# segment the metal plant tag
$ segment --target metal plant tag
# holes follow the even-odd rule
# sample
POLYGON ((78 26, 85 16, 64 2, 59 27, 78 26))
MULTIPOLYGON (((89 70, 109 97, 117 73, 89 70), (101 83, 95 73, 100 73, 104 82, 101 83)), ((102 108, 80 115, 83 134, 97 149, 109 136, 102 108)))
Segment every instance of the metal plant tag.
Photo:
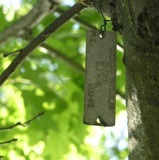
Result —
POLYGON ((116 36, 115 32, 104 32, 104 36, 101 38, 99 38, 99 32, 97 31, 88 31, 87 35, 86 56, 86 64, 85 81, 84 114, 84 123, 86 124, 104 126, 114 126, 115 124, 115 108, 116 86, 116 36))

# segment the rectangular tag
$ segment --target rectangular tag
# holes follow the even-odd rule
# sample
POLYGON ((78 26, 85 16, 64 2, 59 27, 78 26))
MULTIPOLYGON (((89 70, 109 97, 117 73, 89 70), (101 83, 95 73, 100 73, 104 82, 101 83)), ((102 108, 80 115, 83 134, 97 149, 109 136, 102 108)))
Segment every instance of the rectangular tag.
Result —
POLYGON ((104 126, 114 126, 115 124, 115 108, 116 102, 115 104, 116 90, 116 36, 115 32, 106 32, 105 31, 103 39, 99 38, 99 31, 88 31, 87 35, 86 54, 86 62, 85 81, 84 114, 84 123, 86 124, 104 126))

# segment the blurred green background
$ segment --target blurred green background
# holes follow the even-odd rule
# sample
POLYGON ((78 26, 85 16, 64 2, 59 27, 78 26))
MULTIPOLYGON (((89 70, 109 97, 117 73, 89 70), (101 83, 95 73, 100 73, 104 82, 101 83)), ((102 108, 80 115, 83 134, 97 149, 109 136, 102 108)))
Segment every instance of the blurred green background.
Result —
MULTIPOLYGON (((127 142, 127 123, 125 107, 125 75, 124 66, 122 60, 123 56, 122 39, 118 34, 117 59, 117 77, 116 88, 117 92, 116 99, 116 126, 107 128, 91 126, 87 126, 83 124, 84 88, 85 49, 86 41, 86 31, 94 27, 99 28, 102 23, 101 17, 95 9, 91 8, 84 11, 78 16, 78 20, 71 20, 61 28, 52 36, 46 40, 42 47, 39 47, 28 57, 25 60, 10 78, 0 87, 0 127, 7 127, 20 121, 22 123, 30 119, 44 110, 45 114, 34 121, 27 127, 18 126, 8 131, 0 131, 0 143, 15 138, 19 141, 6 144, 0 145, 0 156, 4 156, 4 160, 30 160, 34 159, 39 160, 126 160, 128 155, 127 142)), ((32 38, 37 36, 40 32, 60 15, 60 9, 66 10, 76 2, 70 0, 65 0, 60 3, 57 10, 49 13, 34 27, 28 30, 20 36, 14 36, 8 39, 0 45, 0 69, 1 74, 14 58, 15 55, 4 58, 2 53, 8 53, 23 48, 32 38)), ((7 27, 11 26, 19 19, 28 14, 38 1, 32 0, 0 0, 0 36, 7 27)), ((106 30, 111 30, 111 23, 109 23, 106 30)))

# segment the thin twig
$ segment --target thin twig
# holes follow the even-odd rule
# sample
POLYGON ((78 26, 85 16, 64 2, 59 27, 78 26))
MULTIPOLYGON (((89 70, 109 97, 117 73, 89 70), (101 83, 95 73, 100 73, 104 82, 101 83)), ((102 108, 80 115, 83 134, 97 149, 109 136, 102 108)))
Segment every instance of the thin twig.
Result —
MULTIPOLYGON (((15 138, 7 141, 0 142, 0 145, 6 144, 17 141, 18 139, 15 138)), ((0 158, 2 158, 1 156, 0 158)))
POLYGON ((21 122, 17 122, 17 123, 12 125, 8 127, 0 128, 0 131, 12 130, 10 129, 17 127, 15 126, 20 126, 21 124, 21 122))
POLYGON ((33 121, 44 114, 44 112, 41 112, 35 116, 31 119, 23 123, 19 122, 17 122, 17 123, 12 125, 8 127, 0 128, 0 131, 5 131, 10 130, 16 127, 17 126, 21 126, 26 127, 27 126, 33 121))
POLYGON ((4 53, 3 56, 4 58, 11 55, 18 54, 22 51, 21 50, 17 50, 9 53, 4 53))
POLYGON ((73 6, 58 18, 52 23, 41 33, 34 39, 24 48, 22 49, 20 53, 3 72, 0 77, 0 85, 2 85, 9 77, 22 62, 33 50, 43 42, 53 33, 63 25, 69 20, 75 16, 78 13, 85 8, 85 6, 81 4, 77 3, 73 6))
POLYGON ((38 118, 44 114, 44 112, 42 112, 40 113, 31 119, 23 123, 22 124, 23 127, 27 126, 33 121, 38 118))

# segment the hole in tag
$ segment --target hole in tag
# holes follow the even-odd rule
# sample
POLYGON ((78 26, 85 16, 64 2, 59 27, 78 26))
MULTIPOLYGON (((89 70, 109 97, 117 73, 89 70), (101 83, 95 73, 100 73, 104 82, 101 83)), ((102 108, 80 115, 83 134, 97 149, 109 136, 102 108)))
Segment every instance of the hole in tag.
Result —
POLYGON ((99 125, 101 124, 100 119, 101 118, 97 118, 96 121, 99 125))
POLYGON ((107 126, 106 122, 104 122, 104 120, 100 117, 99 116, 96 120, 97 124, 101 126, 107 126))
POLYGON ((99 33, 99 38, 102 39, 104 38, 104 33, 102 32, 99 33))

